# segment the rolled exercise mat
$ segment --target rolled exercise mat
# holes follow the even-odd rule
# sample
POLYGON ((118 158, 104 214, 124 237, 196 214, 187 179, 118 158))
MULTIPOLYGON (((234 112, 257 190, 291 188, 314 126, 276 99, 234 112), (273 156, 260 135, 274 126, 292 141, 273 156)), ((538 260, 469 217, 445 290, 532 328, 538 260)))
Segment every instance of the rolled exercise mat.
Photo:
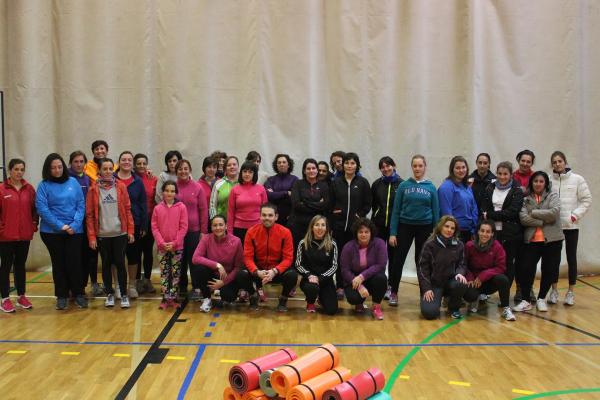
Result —
POLYGON ((339 367, 334 369, 327 371, 300 384, 292 388, 286 396, 286 400, 321 400, 324 392, 342 382, 346 381, 351 378, 351 371, 343 367, 339 367))
POLYGON ((261 390, 269 397, 277 397, 277 392, 272 388, 270 379, 272 374, 275 370, 276 369, 270 369, 260 374, 259 381, 259 385, 261 390))
POLYGON ((290 362, 296 359, 297 355, 289 348, 285 348, 255 359, 238 364, 231 368, 229 374, 229 381, 232 388, 240 394, 259 388, 259 378, 261 373, 266 370, 278 367, 282 365, 290 362))
POLYGON ((386 392, 381 391, 381 392, 378 393, 368 398, 367 400, 390 400, 392 399, 390 395, 386 392))
POLYGON ((271 376, 271 385, 280 397, 286 397, 286 394, 295 386, 336 367, 339 363, 339 354, 336 348, 331 344, 323 344, 305 355, 287 364, 280 366, 271 376))
POLYGON ((242 396, 235 391, 230 387, 226 387, 224 390, 223 395, 223 400, 242 400, 242 396))
POLYGON ((326 391, 323 396, 322 400, 365 400, 376 393, 382 390, 385 385, 385 377, 379 369, 375 368, 371 368, 338 385, 333 388, 326 391))

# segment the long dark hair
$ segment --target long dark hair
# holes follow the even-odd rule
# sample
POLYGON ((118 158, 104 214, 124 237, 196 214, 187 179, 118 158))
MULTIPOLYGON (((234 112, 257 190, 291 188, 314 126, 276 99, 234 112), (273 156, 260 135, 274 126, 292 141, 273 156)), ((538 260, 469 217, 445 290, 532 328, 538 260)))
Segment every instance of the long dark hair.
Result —
POLYGON ((465 176, 461 181, 462 184, 466 186, 468 185, 469 167, 467 160, 462 156, 454 156, 451 160, 449 166, 449 176, 446 178, 454 181, 455 179, 454 170, 455 164, 459 162, 463 162, 465 165, 467 170, 465 176))
POLYGON ((50 153, 46 158, 43 165, 42 172, 42 176, 43 180, 47 180, 61 183, 65 182, 69 179, 69 175, 68 171, 67 166, 63 158, 57 153, 50 153), (59 177, 53 177, 51 173, 51 163, 55 160, 59 160, 62 164, 63 168, 63 174, 59 177))
POLYGON ((533 194, 534 193, 533 186, 533 182, 536 177, 541 176, 545 179, 545 184, 544 191, 549 192, 551 188, 551 183, 548 174, 545 172, 540 170, 533 173, 529 180, 527 187, 528 192, 529 194, 533 194))

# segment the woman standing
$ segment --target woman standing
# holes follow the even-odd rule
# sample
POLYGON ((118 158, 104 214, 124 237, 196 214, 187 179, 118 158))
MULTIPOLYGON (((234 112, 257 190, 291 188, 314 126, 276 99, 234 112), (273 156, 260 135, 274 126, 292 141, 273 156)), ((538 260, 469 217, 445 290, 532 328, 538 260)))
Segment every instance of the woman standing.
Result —
POLYGON ((476 169, 469 175, 468 180, 472 190, 478 208, 481 208, 481 202, 485 193, 485 191, 489 184, 495 181, 496 177, 490 170, 491 158, 488 153, 480 153, 476 159, 476 169))
POLYGON ((432 234, 423 247, 417 270, 421 296, 420 306, 423 317, 429 320, 439 318, 442 297, 449 297, 448 310, 454 320, 462 318, 460 307, 464 294, 467 288, 467 282, 465 275, 467 270, 464 261, 464 244, 458 237, 458 221, 452 216, 446 215, 441 217, 432 234))
POLYGON ((396 307, 398 303, 398 291, 406 258, 413 242, 415 243, 415 268, 418 264, 422 248, 432 231, 439 218, 439 205, 437 191, 433 183, 425 178, 426 168, 426 161, 424 156, 417 154, 412 157, 411 164, 413 176, 400 184, 393 205, 393 209, 390 221, 390 232, 389 245, 396 248, 396 253, 390 265, 390 291, 389 304, 396 307))
MULTIPOLYGON (((166 170, 161 172, 158 177, 157 182, 157 188, 161 188, 164 183, 169 180, 176 181, 177 179, 176 166, 179 160, 183 158, 181 153, 176 150, 171 150, 166 153, 164 158, 164 162, 166 166, 166 170)), ((157 190, 155 197, 155 203, 158 204, 162 201, 162 192, 157 190)))
MULTIPOLYGON (((220 180, 215 183, 212 189, 209 206, 209 215, 211 219, 216 215, 227 215, 229 203, 228 201, 230 192, 233 187, 238 184, 239 160, 234 156, 229 156, 225 162, 225 176, 220 180)), ((233 226, 229 223, 230 228, 233 226)))
MULTIPOLYGON (((201 234, 206 234, 208 229, 208 210, 204 191, 199 183, 191 178, 192 167, 188 160, 182 159, 176 165, 178 192, 176 198, 186 206, 188 221, 188 231, 185 236, 180 269, 179 289, 181 295, 187 294, 188 280, 188 264, 190 268, 190 275, 194 277, 192 259, 194 251, 198 245, 201 234)), ((200 282, 192 280, 192 286, 194 290, 193 300, 199 300, 199 294, 200 282)))
POLYGON ((70 178, 64 161, 58 153, 51 153, 45 159, 42 172, 43 181, 38 185, 35 202, 37 211, 41 218, 40 229, 40 235, 50 254, 55 292, 57 298, 56 309, 63 310, 67 308, 67 300, 69 292, 75 296, 75 301, 78 307, 87 308, 87 301, 84 295, 83 280, 81 276, 81 245, 83 233, 83 223, 85 212, 85 201, 80 186, 74 178, 70 178))
MULTIPOLYGON (((579 222, 591 206, 592 200, 592 196, 586 181, 582 176, 574 173, 567 165, 567 159, 563 152, 559 151, 554 151, 551 156, 551 162, 553 169, 553 173, 551 177, 552 186, 552 190, 558 194, 560 201, 560 220, 565 238, 565 243, 568 268, 569 288, 565 296, 565 304, 570 306, 574 305, 574 294, 573 290, 576 283, 577 275, 577 248, 579 232, 579 222)), ((548 301, 553 304, 558 303, 557 281, 552 284, 552 288, 548 301)))
POLYGON ((530 179, 534 171, 532 169, 535 159, 535 154, 531 150, 525 149, 518 153, 516 157, 518 164, 519 168, 515 171, 513 175, 513 179, 519 184, 523 192, 526 194, 529 182, 530 179))
POLYGON ((296 181, 293 186, 291 192, 291 214, 289 218, 289 224, 292 234, 294 242, 294 247, 297 248, 299 243, 306 233, 310 222, 313 217, 320 214, 323 215, 328 212, 330 204, 329 187, 327 182, 318 180, 317 160, 309 158, 303 162, 302 171, 303 179, 296 181))
POLYGON ((137 290, 139 294, 144 293, 155 293, 156 291, 152 285, 151 278, 153 263, 153 252, 154 238, 150 226, 150 221, 155 204, 156 187, 157 183, 157 178, 148 174, 148 157, 144 154, 139 153, 134 156, 135 173, 137 177, 140 178, 143 183, 146 195, 147 207, 147 224, 144 229, 145 233, 140 239, 141 263, 143 267, 143 279, 142 276, 142 268, 138 268, 138 272, 136 277, 137 281, 137 290))
POLYGON ((239 184, 231 189, 228 201, 229 205, 227 215, 227 222, 229 227, 233 230, 233 234, 239 238, 244 243, 246 232, 249 228, 260 222, 260 206, 268 201, 267 194, 263 185, 257 183, 258 179, 258 167, 253 161, 247 161, 242 164, 240 175, 238 180, 239 184))
POLYGON ((456 219, 460 230, 459 237, 463 242, 463 244, 469 241, 476 230, 478 219, 478 209, 473 194, 472 190, 468 183, 469 168, 466 159, 461 156, 456 156, 451 159, 449 167, 449 175, 439 188, 438 193, 441 215, 453 215, 456 219))
MULTIPOLYGON (((203 161, 202 167, 203 175, 199 178, 198 182, 201 186, 205 193, 207 208, 210 203, 210 199, 213 188, 215 184, 219 179, 217 176, 219 161, 211 157, 205 157, 203 161)), ((210 231, 210 223, 208 228, 210 231)), ((209 216, 207 213, 207 219, 209 216)))
POLYGON ((337 269, 338 252, 336 243, 332 240, 326 217, 317 214, 310 222, 305 236, 300 242, 297 248, 296 269, 302 277, 300 288, 305 294, 307 303, 306 310, 310 313, 316 312, 315 303, 318 299, 326 314, 333 315, 337 313, 338 307, 335 284, 333 278, 337 269))
MULTIPOLYGON (((521 223, 525 227, 524 236, 525 243, 521 268, 521 276, 520 280, 522 293, 530 293, 535 277, 538 260, 542 259, 541 268, 542 276, 536 304, 537 310, 543 312, 548 310, 545 298, 552 283, 557 282, 561 257, 562 244, 564 237, 560 221, 560 200, 558 194, 550 190, 550 183, 548 175, 542 171, 536 171, 531 177, 528 187, 528 194, 524 201, 520 214, 521 223)), ((519 312, 530 310, 532 306, 529 301, 523 300, 512 309, 519 312)))
POLYGON ((319 181, 323 181, 329 184, 333 178, 333 174, 329 171, 329 164, 325 161, 319 161, 318 164, 318 177, 317 177, 319 181))
POLYGON ((298 177, 292 175, 294 166, 294 162, 288 154, 277 154, 274 159, 272 165, 276 175, 269 177, 264 184, 267 194, 268 200, 277 206, 279 218, 276 222, 282 225, 288 226, 288 218, 290 214, 291 206, 291 190, 298 177))
POLYGON ((23 177, 26 165, 22 159, 11 159, 8 164, 9 178, 0 184, 0 294, 1 298, 0 310, 7 313, 15 312, 14 306, 9 297, 10 291, 10 271, 13 267, 14 281, 18 296, 17 305, 25 309, 32 309, 32 304, 25 295, 26 281, 25 263, 27 259, 30 243, 38 227, 38 217, 35 207, 35 189, 23 177))
POLYGON ((373 304, 373 317, 381 321, 383 317, 381 305, 387 286, 387 278, 384 273, 387 260, 387 251, 385 242, 379 238, 375 237, 375 225, 368 218, 357 218, 353 224, 352 229, 355 238, 345 245, 341 253, 340 262, 344 284, 344 292, 349 303, 355 306, 355 311, 359 313, 364 312, 364 300, 371 295, 373 304))

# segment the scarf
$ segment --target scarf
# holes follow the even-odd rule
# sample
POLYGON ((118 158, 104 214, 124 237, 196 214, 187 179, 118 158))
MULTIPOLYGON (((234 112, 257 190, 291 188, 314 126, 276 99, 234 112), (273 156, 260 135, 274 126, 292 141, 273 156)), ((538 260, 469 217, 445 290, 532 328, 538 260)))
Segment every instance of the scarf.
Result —
POLYGON ((457 239, 453 237, 449 238, 446 238, 442 235, 436 235, 436 238, 439 243, 443 245, 442 246, 446 248, 452 246, 456 245, 458 244, 457 239))
POLYGON ((497 180, 494 182, 495 186, 498 190, 506 190, 512 187, 513 185, 513 180, 512 177, 506 185, 501 185, 499 181, 497 180))
POLYGON ((388 176, 382 175, 382 181, 385 183, 393 183, 397 182, 400 178, 395 169, 393 173, 391 176, 388 176))
POLYGON ((495 239, 493 235, 487 243, 483 245, 480 243, 478 235, 477 234, 474 241, 475 249, 479 252, 487 252, 492 246, 495 239))
POLYGON ((112 176, 108 178, 99 177, 97 180, 98 185, 101 187, 106 190, 110 189, 116 184, 116 180, 114 176, 110 175, 112 176))

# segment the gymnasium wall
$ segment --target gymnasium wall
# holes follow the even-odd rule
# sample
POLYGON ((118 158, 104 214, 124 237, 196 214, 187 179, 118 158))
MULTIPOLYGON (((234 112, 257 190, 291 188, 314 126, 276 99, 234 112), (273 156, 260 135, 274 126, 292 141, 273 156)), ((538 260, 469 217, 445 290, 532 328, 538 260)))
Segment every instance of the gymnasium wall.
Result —
MULTIPOLYGON (((24 157, 28 164, 27 178, 38 185, 44 155, 55 150, 66 156, 74 149, 88 150, 93 139, 104 138, 109 142, 112 157, 126 149, 148 153, 154 170, 161 170, 164 151, 179 148, 195 167, 194 176, 199 176, 202 157, 216 148, 241 156, 251 149, 259 150, 268 165, 276 152, 289 152, 299 165, 307 155, 325 159, 332 150, 358 151, 368 180, 378 177, 377 162, 381 155, 392 155, 402 177, 409 175, 409 157, 418 152, 428 156, 430 178, 438 185, 446 175, 450 157, 459 153, 474 161, 477 152, 488 151, 494 163, 511 159, 523 148, 533 149, 538 157, 534 168, 548 170, 550 152, 563 149, 575 171, 587 178, 597 202, 600 179, 597 160, 600 140, 600 48, 595 41, 600 35, 600 3, 596 1, 541 0, 471 1, 431 0, 398 1, 320 0, 207 0, 203 1, 115 0, 1 0, 0 5, 0 87, 6 94, 6 142, 9 157, 24 157)), ((600 271, 600 248, 593 227, 600 222, 596 204, 584 220, 579 244, 582 269, 600 271)), ((36 237, 29 266, 47 264, 47 252, 36 237)))

